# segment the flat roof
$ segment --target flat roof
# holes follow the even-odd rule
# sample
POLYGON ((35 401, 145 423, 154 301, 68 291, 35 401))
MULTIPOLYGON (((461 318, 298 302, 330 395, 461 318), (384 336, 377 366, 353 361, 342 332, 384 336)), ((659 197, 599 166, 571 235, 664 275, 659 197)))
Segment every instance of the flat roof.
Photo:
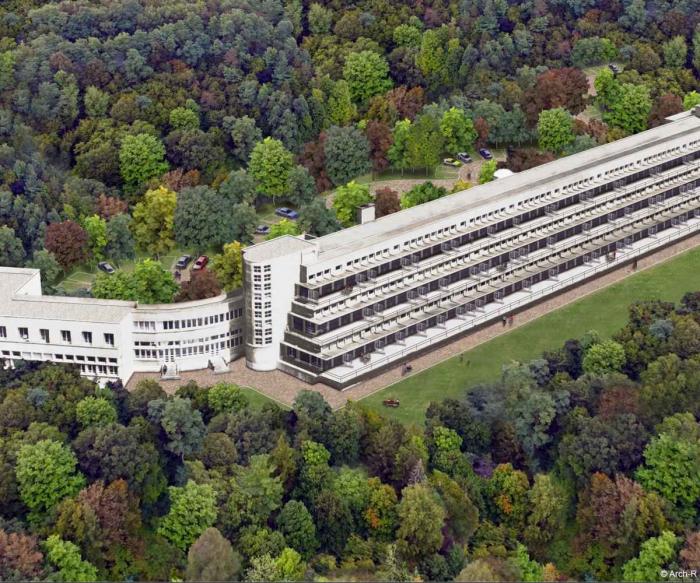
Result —
POLYGON ((688 111, 667 123, 655 128, 569 156, 481 185, 383 217, 374 221, 345 229, 319 238, 311 242, 318 249, 318 255, 314 263, 328 261, 348 254, 360 248, 365 248, 459 213, 479 208, 487 203, 504 202, 516 195, 532 191, 550 182, 554 188, 554 182, 575 182, 578 177, 583 178, 589 177, 590 168, 615 161, 624 162, 624 157, 700 130, 700 119, 688 111))
POLYGON ((245 258, 251 262, 266 261, 310 249, 316 249, 316 243, 318 240, 309 241, 290 235, 285 235, 247 247, 244 251, 245 258))
POLYGON ((18 292, 40 273, 39 269, 0 267, 0 316, 18 318, 75 321, 84 321, 108 323, 118 323, 136 306, 136 302, 60 296, 32 295, 18 292))

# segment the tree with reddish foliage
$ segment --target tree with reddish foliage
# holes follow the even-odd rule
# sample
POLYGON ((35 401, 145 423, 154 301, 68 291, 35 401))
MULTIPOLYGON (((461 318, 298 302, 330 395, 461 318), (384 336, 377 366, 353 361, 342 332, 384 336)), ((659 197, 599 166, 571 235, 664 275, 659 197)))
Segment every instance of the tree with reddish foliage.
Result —
POLYGON ((102 481, 97 481, 78 493, 78 502, 90 508, 94 513, 101 530, 101 540, 107 548, 113 545, 125 545, 135 536, 141 525, 138 500, 134 494, 129 491, 127 482, 122 479, 117 479, 106 486, 102 481))
POLYGON ((375 192, 375 208, 376 218, 379 218, 401 210, 399 197, 397 191, 387 187, 379 189, 375 192))
POLYGON ((594 138, 600 145, 607 141, 607 136, 609 128, 605 123, 599 120, 592 119, 587 122, 579 119, 574 119, 574 133, 577 135, 582 135, 586 134, 594 138))
POLYGON ((375 96, 371 101, 368 109, 367 118, 385 122, 390 125, 394 124, 398 121, 404 119, 414 120, 425 104, 425 96, 423 88, 419 86, 408 89, 404 86, 399 86, 382 95, 375 96))
POLYGON ((668 524, 663 510, 666 505, 658 495, 645 492, 641 485, 621 474, 617 474, 613 480, 604 473, 597 472, 592 475, 589 483, 581 494, 576 519, 580 527, 579 542, 586 545, 595 543, 600 546, 606 556, 615 559, 618 564, 623 562, 636 555, 642 542, 652 536, 658 535, 668 524))
POLYGON ((554 160, 555 156, 549 152, 543 152, 530 148, 523 148, 521 149, 513 149, 508 151, 506 163, 507 168, 514 172, 520 172, 540 165, 554 160))
POLYGON ((177 168, 166 173, 162 178, 162 184, 170 190, 177 192, 184 188, 198 186, 200 183, 200 171, 195 169, 187 171, 181 168, 177 168))
POLYGON ((685 568, 688 569, 697 569, 700 564, 700 530, 687 535, 686 542, 683 548, 680 552, 680 557, 685 568))
POLYGON ((680 112, 684 110, 682 98, 672 93, 666 93, 668 94, 661 95, 654 103, 649 116, 649 127, 651 128, 656 127, 665 123, 665 118, 680 112))
POLYGON ((367 124, 365 131, 366 136, 370 146, 370 160, 372 163, 372 168, 374 172, 380 172, 388 167, 389 163, 387 156, 388 151, 392 143, 391 131, 387 123, 382 121, 370 120, 367 124))
POLYGON ((389 91, 386 95, 387 100, 394 108, 397 112, 399 119, 407 119, 414 120, 425 104, 425 96, 423 88, 419 86, 408 89, 402 86, 389 91))
POLYGON ((206 268, 199 271, 193 272, 190 280, 182 284, 180 291, 175 297, 174 301, 177 302, 204 299, 218 296, 221 292, 221 287, 215 274, 206 268))
POLYGON ((325 146, 326 136, 325 132, 321 132, 317 140, 304 145, 302 153, 299 158, 299 162, 306 168, 314 179, 316 183, 317 191, 322 192, 328 190, 332 187, 332 183, 325 170, 325 146))
POLYGON ((576 68, 563 68, 559 69, 551 69, 539 75, 533 87, 525 94, 522 105, 528 121, 531 126, 536 125, 540 111, 562 107, 574 115, 583 111, 586 105, 586 96, 588 92, 588 81, 584 73, 576 68))
POLYGON ((488 140, 490 128, 488 123, 485 119, 481 117, 477 117, 474 121, 474 128, 477 133, 477 139, 475 145, 478 149, 486 146, 488 140))
POLYGON ((104 194, 100 194, 96 202, 96 211, 99 216, 104 219, 107 220, 117 215, 125 213, 128 208, 128 202, 113 196, 108 196, 104 194))
POLYGON ((598 406, 598 415, 604 418, 611 418, 617 415, 632 413, 631 414, 638 415, 640 410, 639 395, 639 389, 635 387, 625 386, 613 386, 615 387, 605 388, 601 394, 598 406))
POLYGON ((60 265, 66 270, 73 266, 86 260, 88 255, 87 248, 88 236, 84 229, 74 221, 69 220, 61 222, 49 224, 46 230, 44 242, 45 248, 53 254, 60 265))
POLYGON ((40 551, 35 537, 17 533, 10 533, 0 530, 0 581, 39 580, 42 573, 43 556, 40 551))

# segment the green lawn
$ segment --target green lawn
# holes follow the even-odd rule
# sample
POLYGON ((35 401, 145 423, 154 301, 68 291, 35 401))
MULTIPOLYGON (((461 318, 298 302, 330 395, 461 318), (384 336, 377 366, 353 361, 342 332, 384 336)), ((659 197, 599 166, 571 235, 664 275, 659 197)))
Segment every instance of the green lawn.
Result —
MULTIPOLYGON (((96 275, 101 272, 96 267, 88 264, 84 264, 76 267, 58 284, 69 293, 74 292, 79 289, 87 289, 91 287, 96 275)), ((184 254, 189 254, 193 256, 194 252, 177 248, 157 258, 166 269, 172 269, 177 259, 184 254)), ((136 257, 132 260, 117 262, 107 258, 106 261, 110 262, 116 269, 128 272, 133 271, 136 262, 152 257, 148 254, 143 252, 137 252, 136 257)))
POLYGON ((503 364, 514 360, 523 361, 537 357, 545 350, 557 348, 567 339, 579 337, 592 328, 604 336, 610 336, 626 323, 628 305, 637 300, 656 299, 678 301, 687 291, 700 289, 700 247, 660 265, 637 274, 548 314, 522 327, 482 344, 463 354, 463 360, 456 356, 437 365, 365 398, 363 403, 407 424, 422 424, 425 411, 430 401, 461 396, 466 388, 478 383, 497 379, 503 364), (383 408, 382 399, 399 398, 402 405, 396 409, 383 408))
POLYGON ((288 409, 289 407, 266 396, 258 391, 251 388, 245 387, 240 387, 241 392, 247 397, 250 403, 253 408, 260 408, 264 405, 269 403, 273 403, 284 409, 288 409))

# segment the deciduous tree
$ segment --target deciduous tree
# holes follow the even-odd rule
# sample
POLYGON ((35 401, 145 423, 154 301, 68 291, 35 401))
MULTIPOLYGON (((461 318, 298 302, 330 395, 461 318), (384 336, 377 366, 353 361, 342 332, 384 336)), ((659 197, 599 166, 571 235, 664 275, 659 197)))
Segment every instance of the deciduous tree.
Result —
POLYGON ((47 226, 44 242, 45 248, 52 253, 64 270, 84 261, 87 257, 87 248, 88 236, 84 229, 74 221, 68 220, 62 222, 52 223, 47 226))
POLYGON ((372 96, 384 93, 391 88, 392 83, 389 77, 389 67, 383 56, 373 51, 366 50, 358 52, 352 52, 346 58, 343 70, 343 77, 347 81, 352 99, 356 103, 365 105, 372 96))
POLYGON ((247 171, 256 179, 258 191, 274 198, 285 194, 288 182, 289 174, 294 165, 292 154, 285 148, 281 141, 268 137, 257 143, 251 153, 247 171))
POLYGON ((156 255, 167 252, 175 246, 173 225, 175 212, 177 204, 177 197, 176 193, 162 186, 156 189, 148 190, 141 201, 135 206, 133 215, 134 219, 133 228, 134 237, 138 246, 144 250, 156 255))
POLYGON ((30 510, 34 521, 39 521, 45 518, 47 513, 53 508, 64 498, 76 494, 84 484, 84 478, 76 469, 77 461, 75 456, 69 448, 58 442, 50 440, 41 440, 34 444, 28 444, 21 446, 17 454, 17 460, 15 472, 17 477, 21 499, 30 510))
POLYGON ((189 301, 210 298, 218 296, 221 292, 221 287, 216 275, 208 269, 205 268, 201 270, 191 272, 190 279, 182 284, 179 291, 173 300, 176 302, 189 301))
POLYGON ((167 514, 162 520, 157 532, 183 551, 188 549, 207 529, 213 525, 217 515, 215 493, 212 487, 207 484, 198 484, 190 479, 184 487, 169 487, 170 508, 167 514))
POLYGON ((347 184, 338 188, 333 199, 333 208, 340 223, 346 227, 353 225, 356 221, 356 213, 358 208, 363 205, 372 202, 372 198, 369 192, 369 187, 352 181, 347 184))
POLYGON ((335 186, 342 185, 370 171, 371 165, 369 158, 370 152, 370 147, 367 139, 359 129, 352 127, 342 127, 334 126, 327 130, 324 144, 325 166, 326 173, 335 186))
POLYGON ((225 292, 241 287, 243 275, 242 252, 243 247, 239 241, 234 241, 224 245, 222 253, 212 257, 212 268, 225 292))
POLYGON ((442 529, 447 516, 438 496, 428 484, 416 484, 405 488, 402 492, 402 498, 397 508, 399 526, 397 531, 398 549, 401 555, 410 560, 420 560, 438 551, 442 545, 443 539, 442 529))
POLYGON ((123 138, 119 152, 120 172, 126 188, 131 192, 135 192, 150 179, 162 176, 168 169, 168 165, 165 159, 165 147, 159 139, 149 134, 142 133, 133 135, 129 134, 123 138))
POLYGON ((570 113, 561 107, 559 108, 545 110, 540 112, 538 120, 537 129, 539 137, 539 145, 542 150, 547 150, 555 153, 559 153, 571 143, 575 137, 573 131, 573 119, 570 113))

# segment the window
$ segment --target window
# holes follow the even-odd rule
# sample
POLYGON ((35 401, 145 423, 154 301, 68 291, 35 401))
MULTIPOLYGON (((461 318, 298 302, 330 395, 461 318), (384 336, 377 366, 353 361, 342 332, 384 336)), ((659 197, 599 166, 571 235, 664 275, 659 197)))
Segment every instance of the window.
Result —
POLYGON ((42 339, 45 343, 49 343, 50 341, 49 330, 47 329, 40 329, 40 334, 42 339))
POLYGON ((5 338, 7 337, 7 333, 6 328, 5 326, 0 326, 0 338, 5 338))
POLYGON ((63 330, 61 331, 62 341, 65 343, 71 344, 72 340, 71 339, 71 332, 67 330, 63 330))
POLYGON ((82 333, 83 341, 87 344, 92 344, 92 333, 87 331, 83 331, 82 333))
POLYGON ((19 329, 18 329, 20 337, 25 340, 28 340, 28 328, 24 327, 19 327, 19 329))
POLYGON ((114 334, 110 333, 105 333, 104 335, 105 343, 110 346, 114 346, 114 334))

